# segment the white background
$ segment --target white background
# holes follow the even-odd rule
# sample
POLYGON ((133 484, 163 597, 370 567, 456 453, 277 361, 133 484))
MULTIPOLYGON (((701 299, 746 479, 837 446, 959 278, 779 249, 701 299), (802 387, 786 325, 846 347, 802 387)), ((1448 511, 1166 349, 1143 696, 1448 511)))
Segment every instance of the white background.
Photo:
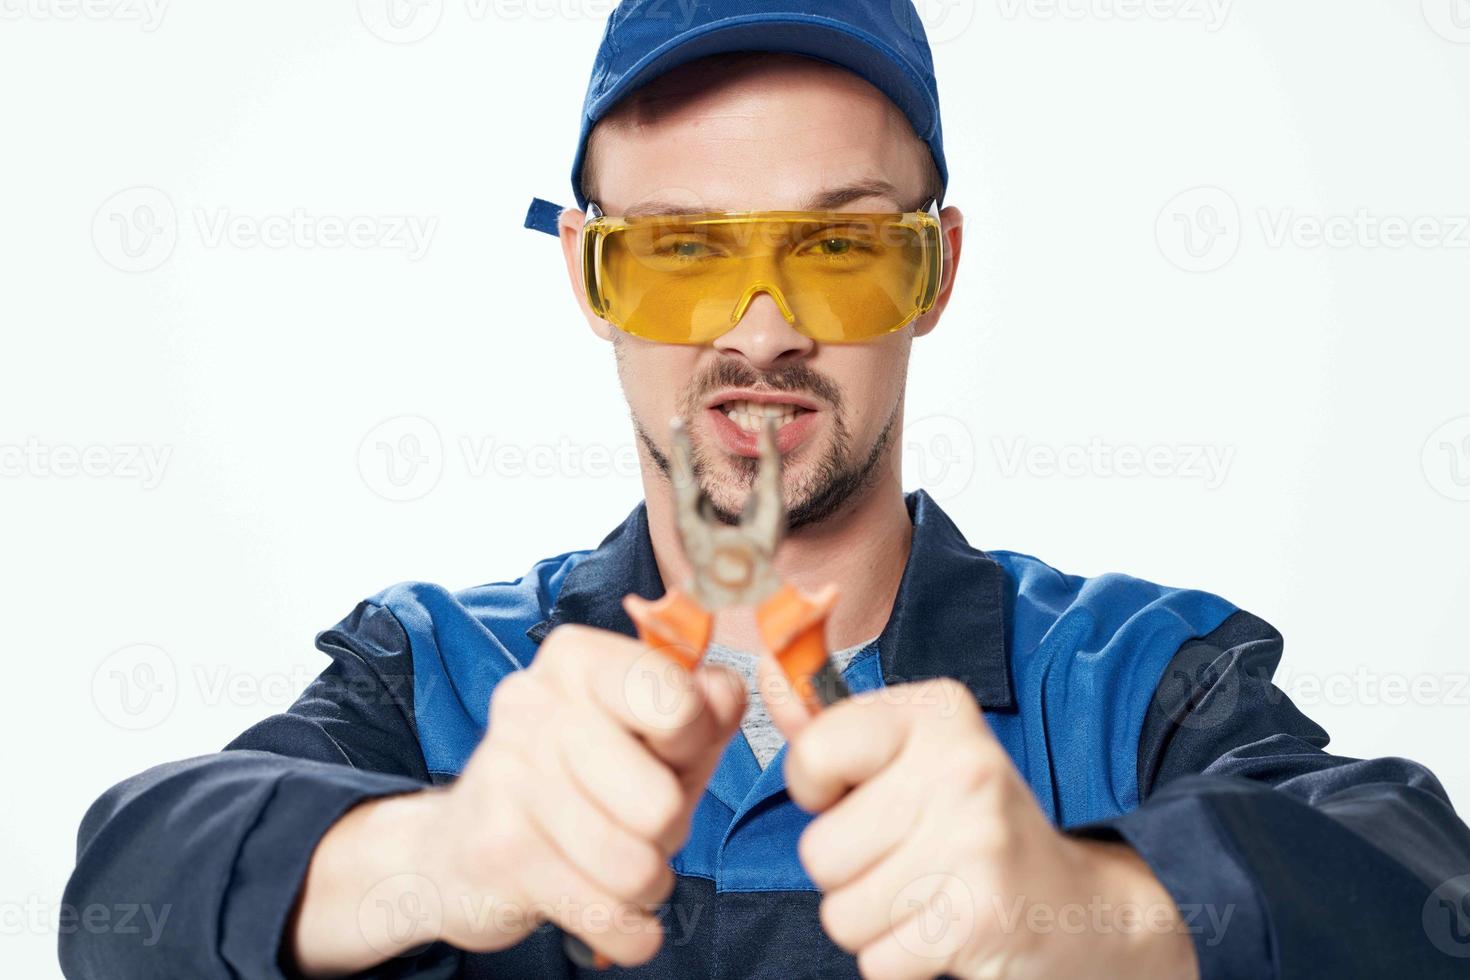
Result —
MULTIPOLYGON (((6 976, 54 976, 55 919, 84 808, 109 785, 156 762, 215 750, 259 718, 284 708, 326 661, 311 640, 365 596, 406 578, 458 587, 517 577, 540 557, 594 545, 639 499, 630 434, 607 346, 594 341, 575 309, 556 242, 520 226, 533 194, 569 205, 568 175, 587 74, 609 5, 595 0, 429 0, 398 30, 385 18, 385 0, 250 3, 0 0, 0 464, 0 580, 8 671, 2 734, 8 788, 0 797, 0 957, 6 976), (300 230, 266 245, 247 236, 296 215, 358 224, 367 241, 339 246, 300 230), (415 249, 394 228, 403 217, 430 231, 415 249)), ((918 344, 910 387, 909 485, 927 485, 977 546, 1025 551, 1076 574, 1110 570, 1217 591, 1285 632, 1284 686, 1349 755, 1408 755, 1433 767, 1460 806, 1470 806, 1462 741, 1470 711, 1465 621, 1470 580, 1470 7, 1465 0, 1071 0, 924 2, 940 78, 953 202, 967 214, 967 242, 955 297, 938 331, 918 344), (1131 451, 1154 448, 1154 472, 1120 475, 1131 451), (1205 472, 1191 460, 1206 451, 1227 464, 1205 472)))

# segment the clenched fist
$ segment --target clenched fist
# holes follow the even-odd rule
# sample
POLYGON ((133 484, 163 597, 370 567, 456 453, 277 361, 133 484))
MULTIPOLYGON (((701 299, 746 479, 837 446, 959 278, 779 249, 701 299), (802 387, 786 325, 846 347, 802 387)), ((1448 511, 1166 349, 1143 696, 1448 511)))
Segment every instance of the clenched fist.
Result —
POLYGON ((327 833, 314 854, 292 932, 295 963, 306 975, 325 976, 356 971, 437 939, 480 953, 511 947, 545 920, 555 923, 619 965, 636 965, 656 955, 663 933, 652 910, 670 894, 674 878, 667 862, 685 841, 694 809, 744 711, 744 684, 731 672, 703 666, 691 674, 621 634, 568 624, 549 632, 530 667, 502 679, 491 698, 488 732, 453 786, 370 802, 354 808, 327 833), (365 924, 359 910, 368 895, 371 901, 423 910, 396 927, 365 924))

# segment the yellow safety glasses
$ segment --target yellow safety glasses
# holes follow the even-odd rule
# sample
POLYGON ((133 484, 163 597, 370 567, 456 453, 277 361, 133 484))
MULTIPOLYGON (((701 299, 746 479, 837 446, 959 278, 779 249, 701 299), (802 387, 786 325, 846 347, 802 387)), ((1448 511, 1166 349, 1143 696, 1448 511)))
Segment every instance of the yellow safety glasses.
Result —
POLYGON ((591 309, 600 317, 629 334, 662 343, 706 344, 735 327, 756 295, 767 292, 795 330, 819 342, 861 342, 898 330, 932 307, 940 287, 943 253, 937 204, 931 201, 925 210, 903 213, 768 211, 608 217, 592 202, 582 236, 582 273, 591 309))

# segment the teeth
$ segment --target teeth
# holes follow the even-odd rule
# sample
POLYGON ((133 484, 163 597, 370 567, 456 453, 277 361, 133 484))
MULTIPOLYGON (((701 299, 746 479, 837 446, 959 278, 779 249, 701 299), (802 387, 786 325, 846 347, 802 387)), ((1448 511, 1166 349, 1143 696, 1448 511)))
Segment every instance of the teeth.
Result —
POLYGON ((776 419, 778 428, 794 420, 801 411, 790 405, 765 404, 741 401, 727 403, 724 407, 725 414, 743 430, 751 432, 758 432, 765 419, 770 418, 776 419))

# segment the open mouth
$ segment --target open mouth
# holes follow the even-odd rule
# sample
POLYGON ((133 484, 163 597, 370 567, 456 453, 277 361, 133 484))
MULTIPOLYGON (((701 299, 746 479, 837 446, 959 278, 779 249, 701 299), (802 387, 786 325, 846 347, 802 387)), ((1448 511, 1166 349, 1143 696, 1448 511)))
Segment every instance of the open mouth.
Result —
POLYGON ((744 400, 734 400, 714 406, 743 431, 757 434, 768 419, 776 419, 778 430, 803 415, 808 414, 810 410, 791 403, 763 403, 744 400))
POLYGON ((767 419, 774 419, 777 425, 776 448, 783 455, 791 452, 811 434, 821 413, 817 403, 803 396, 752 391, 726 391, 706 403, 706 411, 715 432, 725 449, 737 455, 756 458, 759 454, 759 434, 767 419))

